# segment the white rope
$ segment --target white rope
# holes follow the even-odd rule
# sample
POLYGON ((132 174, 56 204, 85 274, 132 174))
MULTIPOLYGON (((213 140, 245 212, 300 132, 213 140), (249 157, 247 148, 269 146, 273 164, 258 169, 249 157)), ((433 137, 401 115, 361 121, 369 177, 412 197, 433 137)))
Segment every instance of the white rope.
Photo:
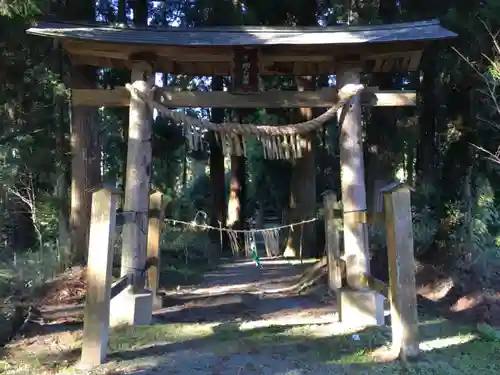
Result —
POLYGON ((190 222, 175 219, 165 218, 164 221, 172 223, 174 225, 181 224, 202 229, 220 231, 220 232, 237 233, 249 233, 253 234, 258 233, 262 233, 275 231, 287 228, 293 229, 295 226, 299 226, 305 224, 314 222, 320 219, 316 217, 311 219, 310 219, 299 222, 293 223, 287 225, 283 225, 270 228, 254 229, 247 230, 226 228, 222 227, 216 227, 205 224, 199 224, 194 221, 190 222))

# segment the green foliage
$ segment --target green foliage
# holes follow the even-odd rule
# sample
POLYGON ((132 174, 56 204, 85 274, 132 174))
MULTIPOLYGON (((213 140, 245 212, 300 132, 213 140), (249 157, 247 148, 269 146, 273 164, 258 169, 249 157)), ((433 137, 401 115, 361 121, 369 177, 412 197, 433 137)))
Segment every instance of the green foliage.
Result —
POLYGON ((58 238, 58 231, 59 217, 58 217, 60 206, 65 202, 61 202, 59 198, 51 194, 44 194, 37 199, 36 206, 38 224, 43 237, 43 242, 55 244, 58 238))
POLYGON ((18 252, 7 249, 2 249, 0 256, 0 297, 9 296, 14 293, 24 295, 28 295, 38 287, 47 281, 55 277, 57 273, 63 270, 65 254, 61 254, 60 249, 53 244, 45 244, 43 250, 18 252))
POLYGON ((20 17, 24 18, 39 14, 41 13, 41 6, 40 8, 41 1, 37 0, 0 0, 0 16, 9 17, 9 18, 20 17))
POLYGON ((481 337, 486 340, 495 342, 499 343, 500 341, 500 331, 494 328, 487 324, 482 323, 477 325, 477 330, 481 337))
MULTIPOLYGON (((248 178, 248 184, 247 194, 252 204, 258 201, 264 209, 275 210, 279 210, 283 207, 288 204, 288 197, 291 172, 291 163, 286 161, 264 159, 263 149, 261 144, 256 138, 251 138, 247 140, 247 158, 248 166, 247 170, 248 178)), ((270 114, 263 110, 253 112, 250 120, 252 123, 261 124, 282 124, 287 120, 275 114, 270 114)))
POLYGON ((204 272, 215 265, 220 255, 220 248, 211 242, 206 231, 178 226, 171 226, 163 232, 161 238, 162 266, 160 281, 162 285, 175 286, 176 284, 193 283, 197 283, 204 272))
POLYGON ((456 230, 450 234, 450 238, 457 246, 458 249, 463 248, 466 253, 462 254, 463 263, 458 265, 462 268, 471 269, 475 274, 480 275, 486 279, 490 278, 494 281, 497 267, 500 266, 500 249, 499 245, 500 232, 498 226, 498 222, 500 219, 500 207, 495 201, 494 191, 489 181, 481 176, 476 183, 476 200, 472 208, 472 235, 470 244, 465 240, 468 228, 464 225, 460 226, 455 226, 456 230))
POLYGON ((210 180, 208 176, 204 175, 196 179, 172 199, 172 202, 169 206, 169 211, 171 216, 182 220, 191 221, 199 211, 210 212, 211 202, 210 203, 211 189, 210 180))
POLYGON ((435 209, 439 206, 439 191, 434 186, 428 185, 421 185, 412 195, 412 211, 414 235, 415 247, 415 251, 417 255, 427 252, 433 243, 434 243, 439 223, 439 217, 435 209))

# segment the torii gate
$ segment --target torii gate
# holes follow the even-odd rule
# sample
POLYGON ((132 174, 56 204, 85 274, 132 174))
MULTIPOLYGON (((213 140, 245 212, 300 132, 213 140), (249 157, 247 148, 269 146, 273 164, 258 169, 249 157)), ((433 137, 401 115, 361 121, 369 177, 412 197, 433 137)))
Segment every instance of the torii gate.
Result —
MULTIPOLYGON (((144 224, 147 211, 151 165, 152 112, 149 104, 153 100, 169 108, 186 107, 239 108, 314 107, 331 108, 340 103, 336 89, 324 89, 320 91, 268 92, 260 91, 259 76, 272 75, 290 75, 303 76, 337 74, 337 88, 360 84, 360 72, 407 72, 418 70, 422 52, 429 41, 454 37, 454 33, 441 27, 437 20, 428 21, 387 25, 286 28, 263 27, 157 28, 112 27, 107 25, 55 23, 40 24, 27 30, 29 34, 57 39, 68 54, 75 68, 86 65, 108 68, 126 68, 132 70, 132 96, 125 86, 107 90, 88 87, 75 76, 72 87, 72 103, 74 112, 83 107, 130 107, 127 175, 124 211, 135 212, 135 220, 124 225, 124 245, 122 253, 122 274, 130 272, 134 277, 128 305, 121 308, 140 311, 135 294, 144 289, 144 279, 137 270, 144 268, 147 238, 144 224), (232 92, 180 92, 169 89, 153 89, 154 72, 209 76, 214 75, 233 76, 237 88, 232 92)), ((412 91, 380 91, 375 88, 368 88, 352 100, 341 124, 340 152, 342 201, 346 222, 354 215, 367 215, 363 152, 361 133, 361 105, 390 106, 416 106, 416 93, 412 91)), ((361 288, 361 276, 369 273, 369 266, 366 222, 360 219, 358 224, 344 226, 344 249, 348 285, 353 288, 361 288)))

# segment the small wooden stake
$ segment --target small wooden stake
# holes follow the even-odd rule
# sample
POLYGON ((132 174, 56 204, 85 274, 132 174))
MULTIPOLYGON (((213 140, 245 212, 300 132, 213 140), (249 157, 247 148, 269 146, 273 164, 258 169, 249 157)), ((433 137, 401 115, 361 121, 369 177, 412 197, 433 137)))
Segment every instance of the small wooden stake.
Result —
POLYGON ((326 247, 328 267, 328 283, 330 290, 335 292, 342 287, 342 279, 339 241, 337 220, 335 217, 335 211, 337 204, 336 194, 330 191, 323 196, 324 208, 325 231, 326 239, 326 247))
POLYGON ((147 285, 149 290, 151 290, 153 297, 153 308, 157 308, 161 307, 161 300, 158 299, 159 278, 160 268, 160 237, 165 206, 162 192, 157 191, 150 195, 149 206, 150 215, 148 225, 148 234, 147 259, 155 263, 147 270, 147 285))
POLYGON ((413 247, 413 233, 411 209, 410 190, 407 186, 399 183, 390 185, 383 189, 384 197, 384 203, 389 265, 391 314, 393 349, 400 358, 404 360, 418 357, 419 351, 418 317, 415 278, 415 263, 413 247))
POLYGON ((110 307, 111 280, 113 252, 113 247, 115 240, 115 232, 117 196, 110 189, 101 189, 93 193, 89 239, 89 248, 87 272, 86 302, 84 312, 84 326, 82 350, 80 365, 84 369, 102 364, 105 360, 107 351, 110 307))

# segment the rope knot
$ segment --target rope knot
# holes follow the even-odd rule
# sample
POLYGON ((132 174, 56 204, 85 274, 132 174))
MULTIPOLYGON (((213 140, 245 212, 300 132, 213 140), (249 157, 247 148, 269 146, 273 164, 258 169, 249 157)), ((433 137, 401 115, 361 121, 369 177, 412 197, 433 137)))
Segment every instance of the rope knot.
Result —
POLYGON ((365 86, 361 84, 346 84, 338 91, 339 101, 348 100, 360 93, 360 92, 364 90, 365 86))
POLYGON ((151 103, 154 97, 155 87, 151 87, 146 81, 136 81, 132 84, 126 83, 126 87, 129 91, 132 98, 143 101, 147 103, 151 103))

